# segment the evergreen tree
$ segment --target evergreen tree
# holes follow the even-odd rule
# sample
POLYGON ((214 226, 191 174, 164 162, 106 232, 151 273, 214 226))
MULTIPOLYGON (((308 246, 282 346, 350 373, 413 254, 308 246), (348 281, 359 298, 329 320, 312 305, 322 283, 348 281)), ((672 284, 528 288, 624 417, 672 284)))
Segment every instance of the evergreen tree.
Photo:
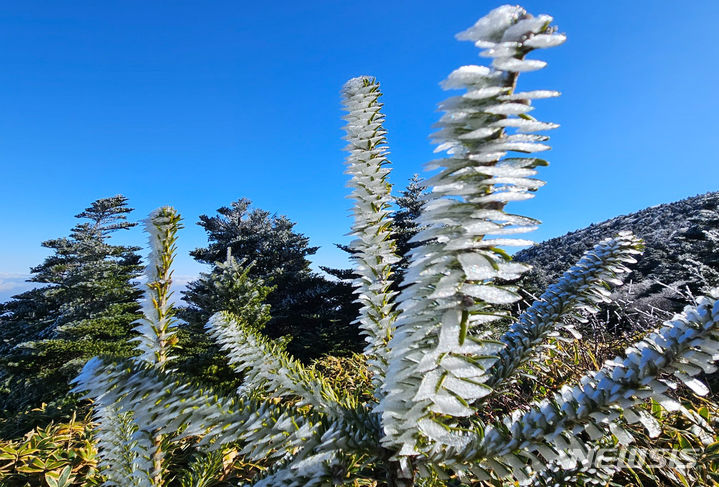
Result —
POLYGON ((73 227, 69 236, 46 241, 41 244, 53 252, 43 263, 31 269, 32 275, 29 281, 43 285, 15 296, 2 306, 2 320, 0 324, 0 377, 5 394, 0 394, 0 407, 8 417, 46 403, 62 408, 73 406, 73 399, 66 396, 69 379, 75 376, 87 359, 95 355, 126 357, 131 355, 133 347, 128 342, 134 322, 139 317, 137 300, 139 293, 132 282, 141 272, 139 248, 112 244, 108 242, 113 233, 137 225, 127 221, 127 214, 132 211, 123 195, 97 200, 75 217, 86 220, 73 227))
POLYGON ((262 279, 251 279, 249 275, 253 267, 252 263, 247 266, 244 259, 239 261, 232 256, 228 247, 227 257, 224 262, 217 262, 210 273, 201 273, 199 279, 190 283, 183 293, 186 301, 192 304, 183 310, 185 319, 192 323, 205 323, 216 311, 228 311, 243 318, 247 325, 259 331, 263 329, 270 318, 269 307, 263 302, 273 288, 265 285, 262 279))
POLYGON ((395 200, 397 208, 393 215, 394 224, 393 231, 393 237, 397 246, 397 255, 401 258, 394 267, 395 276, 394 280, 401 285, 403 277, 409 263, 408 258, 410 251, 419 244, 409 241, 424 228, 418 221, 424 204, 424 197, 428 192, 428 188, 419 175, 415 174, 410 180, 407 186, 395 200))
MULTIPOLYGON (((320 266, 320 269, 326 273, 342 281, 351 281, 355 277, 353 269, 349 268, 333 268, 325 266, 320 266)), ((350 255, 350 259, 355 252, 350 246, 342 244, 335 243, 334 246, 350 255)), ((349 292, 352 293, 352 289, 350 287, 349 292)))
POLYGON ((265 302, 273 288, 265 285, 263 279, 254 279, 249 276, 252 266, 233 258, 229 249, 224 262, 217 262, 211 272, 200 274, 199 279, 190 283, 184 293, 184 298, 190 305, 180 310, 181 315, 189 324, 179 328, 177 333, 181 359, 180 370, 188 376, 211 384, 219 390, 234 390, 241 384, 236 373, 228 365, 218 346, 209 338, 204 329, 204 325, 215 312, 226 310, 232 313, 247 326, 258 331, 263 329, 270 318, 269 307, 265 302))
MULTIPOLYGON (((309 257, 317 251, 317 247, 310 247, 308 238, 294 230, 294 223, 284 216, 273 215, 266 211, 251 207, 250 200, 243 198, 226 207, 219 208, 216 216, 201 215, 199 224, 207 231, 209 243, 207 247, 196 249, 190 253, 199 262, 213 266, 224 259, 229 248, 232 256, 252 263, 248 276, 254 279, 261 279, 274 287, 267 299, 272 317, 265 328, 270 337, 292 336, 287 350, 303 359, 310 359, 329 352, 342 353, 359 349, 360 343, 356 327, 352 324, 354 308, 348 310, 342 295, 347 285, 327 280, 310 269, 309 257)), ((181 311, 181 315, 191 326, 198 329, 206 323, 201 319, 217 310, 212 306, 208 309, 213 293, 207 281, 199 280, 189 285, 183 296, 189 307, 181 311)))

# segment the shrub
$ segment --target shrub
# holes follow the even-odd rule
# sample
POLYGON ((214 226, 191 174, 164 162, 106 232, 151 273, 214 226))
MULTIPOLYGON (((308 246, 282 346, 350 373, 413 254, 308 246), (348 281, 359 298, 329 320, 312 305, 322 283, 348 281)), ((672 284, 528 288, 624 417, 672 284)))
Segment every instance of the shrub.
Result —
POLYGON ((89 418, 79 422, 74 415, 67 423, 51 424, 43 428, 36 428, 18 440, 0 442, 0 477, 4 486, 11 487, 37 486, 60 487, 99 485, 102 480, 97 469, 97 451, 92 439, 92 425, 89 418))

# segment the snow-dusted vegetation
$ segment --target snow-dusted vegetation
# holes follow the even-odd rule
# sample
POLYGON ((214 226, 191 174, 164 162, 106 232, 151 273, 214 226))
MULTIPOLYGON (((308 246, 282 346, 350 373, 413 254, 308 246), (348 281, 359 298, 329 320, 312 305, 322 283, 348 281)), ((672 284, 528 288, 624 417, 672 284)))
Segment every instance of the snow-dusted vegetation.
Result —
MULTIPOLYGON (((436 171, 427 183, 431 188, 419 220, 423 230, 416 235, 402 284, 394 282, 392 265, 399 261, 390 214, 389 164, 378 81, 368 76, 351 79, 343 89, 348 147, 347 167, 355 203, 352 248, 356 274, 355 291, 361 307, 358 322, 366 337, 364 356, 372 378, 369 394, 357 395, 339 386, 333 377, 293 359, 280 345, 261 335, 238 306, 212 315, 206 327, 244 382, 236 393, 223 395, 185 380, 173 370, 174 328, 172 305, 167 300, 179 216, 169 207, 152 214, 147 225, 152 243, 144 317, 138 328, 140 356, 120 361, 92 358, 75 382, 94 402, 100 462, 106 485, 161 486, 180 478, 185 485, 207 485, 224 471, 227 451, 261 467, 245 482, 259 486, 364 485, 454 485, 484 482, 576 484, 581 468, 571 453, 609 442, 625 446, 646 432, 651 438, 662 434, 661 424, 643 407, 647 400, 700 421, 672 396, 674 388, 687 387, 701 396, 709 391, 696 376, 714 371, 719 352, 719 290, 708 290, 707 295, 627 348, 625 353, 570 383, 544 393, 516 411, 498 411, 490 405, 559 347, 566 332, 577 334, 566 318, 583 318, 609 299, 611 287, 620 285, 645 246, 633 234, 624 231, 596 243, 523 313, 513 317, 508 308, 522 297, 515 283, 529 268, 511 259, 503 247, 528 243, 513 236, 533 229, 539 222, 503 211, 507 202, 529 199, 544 183, 534 177, 546 161, 532 155, 548 149, 546 132, 558 126, 531 116, 533 99, 558 96, 551 90, 521 91, 520 74, 544 68, 544 62, 532 56, 540 49, 557 46, 565 40, 547 15, 532 16, 520 7, 506 6, 495 9, 457 37, 479 47, 489 66, 464 66, 451 73, 442 86, 457 92, 439 106, 444 111, 433 137, 445 156, 429 164, 436 171), (186 472, 177 470, 167 454, 192 439, 196 458, 186 472), (508 318, 512 323, 502 334, 494 331, 508 318), (574 477, 562 479, 564 469, 574 477)), ((603 482, 614 473, 612 465, 590 466, 584 474, 586 482, 603 482)))

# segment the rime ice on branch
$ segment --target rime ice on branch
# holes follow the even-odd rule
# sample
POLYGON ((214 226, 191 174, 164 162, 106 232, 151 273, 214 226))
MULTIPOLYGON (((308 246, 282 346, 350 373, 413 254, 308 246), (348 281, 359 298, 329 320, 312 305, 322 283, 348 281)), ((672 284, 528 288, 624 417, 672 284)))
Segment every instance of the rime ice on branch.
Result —
POLYGON ((224 397, 176 379, 166 366, 175 336, 168 296, 178 215, 168 207, 153 214, 148 225, 152 247, 147 305, 139 330, 139 360, 108 364, 97 358, 88 362, 77 382, 95 401, 101 464, 109 485, 160 486, 163 445, 192 436, 200 437, 199 449, 234 445, 249 461, 268 460, 272 466, 252 481, 253 485, 295 487, 342 484, 363 475, 392 486, 412 487, 419 478, 455 478, 469 482, 511 476, 524 485, 559 462, 568 449, 586 444, 579 433, 586 433, 592 442, 611 435, 624 444, 632 440, 623 424, 641 422, 652 435, 657 433, 657 422, 638 405, 650 396, 669 411, 682 408, 664 393, 675 385, 666 373, 701 394, 708 392, 696 375, 714 371, 719 352, 719 288, 710 294, 595 372, 586 375, 577 386, 566 385, 550 398, 491 421, 483 420, 483 400, 513 379, 521 365, 531 365, 537 351, 552 344, 546 339, 564 328, 562 318, 596 310, 595 304, 610 299, 609 285, 619 285, 642 246, 637 237, 624 233, 598 243, 495 341, 488 336, 484 325, 507 315, 500 306, 516 301, 517 289, 505 283, 520 276, 526 266, 513 262, 500 246, 527 244, 511 235, 532 230, 538 221, 503 211, 507 202, 528 199, 543 183, 535 178, 535 168, 547 163, 531 154, 549 149, 546 136, 535 134, 557 126, 531 118, 532 100, 558 95, 551 90, 517 91, 517 74, 542 68, 545 62, 527 57, 534 49, 559 45, 565 38, 550 26, 551 16, 530 16, 520 7, 505 6, 496 9, 457 37, 475 42, 492 66, 465 66, 450 74, 444 88, 465 90, 440 105, 445 112, 434 136, 447 156, 429 165, 438 171, 428 182, 433 188, 419 222, 427 228, 417 236, 403 288, 395 303, 390 267, 396 260, 389 209, 390 191, 379 86, 372 77, 350 79, 343 89, 349 146, 347 166, 356 205, 353 232, 358 277, 355 283, 362 310, 358 322, 367 336, 366 356, 373 375, 375 398, 364 404, 332 387, 325 376, 300 363, 229 311, 218 312, 206 326, 245 383, 236 396, 224 397))
POLYGON ((139 334, 134 340, 138 342, 137 348, 141 352, 140 359, 163 369, 171 358, 170 351, 176 344, 175 332, 177 326, 171 301, 172 267, 176 252, 177 232, 181 227, 179 215, 173 207, 163 207, 154 211, 145 223, 145 229, 149 237, 150 252, 146 272, 147 281, 143 309, 144 317, 139 320, 135 330, 139 334))
POLYGON ((343 101, 345 109, 349 112, 344 118, 347 122, 345 139, 349 142, 346 173, 352 176, 349 184, 353 189, 350 197, 355 200, 352 234, 357 237, 351 244, 357 277, 354 282, 361 307, 358 322, 366 337, 365 351, 377 393, 384 377, 388 359, 388 346, 396 316, 393 300, 395 294, 392 290, 392 264, 398 262, 395 242, 391 235, 392 228, 391 205, 391 186, 387 180, 389 172, 387 156, 388 151, 383 124, 385 117, 381 112, 379 83, 373 78, 365 76, 351 79, 343 86, 343 101))
POLYGON ((440 144, 435 151, 447 151, 447 157, 430 163, 430 168, 440 171, 426 182, 434 187, 419 222, 429 227, 414 238, 423 244, 413 250, 405 281, 410 285, 399 296, 400 314, 391 347, 391 357, 384 388, 386 396, 380 404, 387 447, 400 448, 403 455, 416 455, 417 423, 433 429, 433 422, 445 423, 448 417, 467 417, 475 412, 469 405, 490 393, 488 369, 502 345, 488 340, 481 332, 485 324, 504 316, 495 306, 513 302, 519 298, 514 287, 496 284, 496 279, 517 279, 527 266, 512 262, 500 246, 529 244, 526 240, 516 239, 509 236, 535 229, 538 222, 530 218, 503 212, 506 202, 528 199, 544 183, 534 178, 536 166, 547 165, 544 160, 529 156, 521 157, 507 156, 509 152, 533 153, 547 150, 547 137, 533 133, 554 128, 556 124, 541 122, 529 116, 532 99, 558 96, 554 91, 517 92, 516 85, 519 72, 540 69, 545 63, 525 57, 536 48, 560 44, 566 38, 550 26, 551 16, 532 17, 519 7, 504 6, 497 9, 457 36, 483 49, 481 56, 492 58, 492 67, 464 66, 453 72, 443 84, 445 89, 463 89, 464 93, 448 99, 439 106, 445 112, 437 125, 441 129, 432 136, 440 144))

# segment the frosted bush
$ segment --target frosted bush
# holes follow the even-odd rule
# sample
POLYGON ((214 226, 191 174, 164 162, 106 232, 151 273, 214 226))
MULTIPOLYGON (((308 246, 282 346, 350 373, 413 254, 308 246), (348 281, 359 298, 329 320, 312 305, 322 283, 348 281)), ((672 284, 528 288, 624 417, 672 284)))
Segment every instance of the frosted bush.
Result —
POLYGON ((542 69, 546 62, 527 57, 536 50, 560 45, 565 39, 547 15, 533 16, 520 7, 502 6, 457 36, 478 46, 490 66, 464 66, 451 73, 442 87, 461 91, 439 105, 443 112, 433 137, 444 156, 427 166, 436 173, 427 181, 431 188, 419 223, 422 227, 398 295, 391 268, 398 260, 392 234, 388 150, 378 81, 368 75, 349 80, 343 89, 348 147, 347 166, 354 203, 353 246, 356 274, 355 287, 361 310, 357 322, 367 340, 365 352, 373 378, 375 400, 363 403, 337 389, 317 371, 306 367, 231 313, 216 313, 206 327, 246 382, 233 397, 222 397, 181 382, 171 372, 174 323, 166 296, 179 216, 169 207, 152 214, 148 227, 152 245, 144 319, 138 325, 138 359, 121 364, 92 359, 75 381, 95 402, 101 461, 109 485, 159 486, 168 482, 164 453, 170 443, 191 436, 201 437, 200 450, 214 451, 232 442, 249 461, 270 460, 272 467, 253 481, 258 486, 336 485, 365 477, 395 486, 410 486, 427 479, 483 480, 510 477, 524 484, 534 482, 544 469, 555 468, 563 453, 582 441, 593 442, 612 435, 623 444, 633 440, 625 424, 642 423, 651 436, 658 433, 656 421, 638 405, 650 397, 669 410, 682 410, 666 393, 680 381, 700 395, 708 392, 696 375, 714 370, 713 362, 719 357, 719 291, 715 290, 593 373, 523 411, 510 412, 495 421, 484 418, 484 403, 514 380, 520 367, 530 367, 558 333, 578 334, 563 319, 594 313, 597 304, 610 300, 609 287, 619 285, 642 248, 640 240, 626 232, 596 244, 499 337, 489 335, 490 323, 510 316, 504 309, 520 297, 513 284, 528 268, 512 261, 502 247, 529 244, 515 235, 536 229, 537 220, 504 211, 506 203, 529 199, 544 183, 536 177, 538 167, 548 164, 533 154, 549 150, 545 133, 558 125, 532 117, 533 100, 559 96, 552 90, 517 91, 518 74, 542 69))

